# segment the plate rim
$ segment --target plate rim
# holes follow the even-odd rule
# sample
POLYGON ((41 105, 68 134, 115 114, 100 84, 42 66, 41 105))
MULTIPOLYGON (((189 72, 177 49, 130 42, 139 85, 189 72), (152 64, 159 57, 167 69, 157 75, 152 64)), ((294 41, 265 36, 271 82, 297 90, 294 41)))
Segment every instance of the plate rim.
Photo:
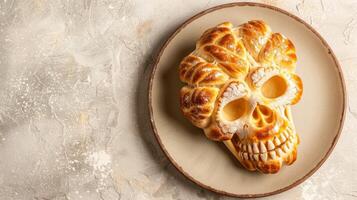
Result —
POLYGON ((160 48, 159 53, 154 56, 154 60, 149 79, 149 85, 147 99, 148 97, 148 105, 151 128, 158 143, 167 158, 176 169, 189 180, 202 188, 216 193, 222 195, 241 198, 251 198, 264 197, 278 194, 291 189, 302 183, 316 172, 328 158, 336 145, 339 138, 342 132, 346 114, 347 103, 347 93, 345 81, 341 66, 336 56, 327 42, 312 26, 299 17, 283 9, 268 4, 253 2, 235 2, 231 3, 221 4, 204 10, 190 17, 178 26, 165 41, 160 48), (302 177, 289 185, 273 191, 272 192, 251 194, 243 194, 233 193, 217 189, 207 185, 193 178, 188 172, 184 171, 180 165, 173 159, 162 142, 160 137, 156 128, 153 112, 152 101, 152 93, 153 83, 158 64, 164 51, 173 38, 183 29, 194 20, 214 11, 226 8, 235 7, 242 7, 246 6, 255 7, 260 7, 278 12, 288 16, 302 24, 315 35, 322 43, 326 47, 334 62, 337 70, 342 88, 342 93, 343 101, 341 118, 339 120, 339 127, 335 136, 329 149, 322 159, 317 164, 315 167, 302 177))

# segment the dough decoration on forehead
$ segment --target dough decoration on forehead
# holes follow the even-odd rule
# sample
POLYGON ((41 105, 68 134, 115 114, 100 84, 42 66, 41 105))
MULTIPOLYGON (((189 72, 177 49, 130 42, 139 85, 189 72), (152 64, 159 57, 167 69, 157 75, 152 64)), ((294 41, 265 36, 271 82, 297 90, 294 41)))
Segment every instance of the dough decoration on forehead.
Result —
POLYGON ((263 173, 275 173, 279 171, 284 163, 290 165, 296 160, 299 141, 291 114, 291 105, 295 104, 301 99, 303 88, 302 81, 295 72, 297 58, 294 45, 289 39, 280 33, 274 33, 270 27, 262 20, 253 20, 236 27, 231 22, 225 22, 205 31, 196 43, 196 49, 182 60, 179 67, 179 74, 181 81, 188 84, 181 89, 180 98, 181 110, 186 118, 196 126, 203 129, 204 133, 209 139, 223 142, 245 168, 251 171, 258 170, 263 173))

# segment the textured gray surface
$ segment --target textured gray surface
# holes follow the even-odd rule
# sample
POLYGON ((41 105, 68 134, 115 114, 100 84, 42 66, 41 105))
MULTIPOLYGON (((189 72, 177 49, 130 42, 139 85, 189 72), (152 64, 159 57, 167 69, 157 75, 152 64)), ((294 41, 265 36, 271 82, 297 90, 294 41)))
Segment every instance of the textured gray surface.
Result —
MULTIPOLYGON (((180 1, 108 0, 104 1, 86 0, 65 0, 57 1, 41 0, 25 1, 1 0, 0 5, 0 116, 0 200, 16 199, 57 200, 80 199, 99 199, 103 200, 120 199, 227 199, 201 189, 188 181, 171 166, 159 149, 150 129, 146 104, 147 80, 153 57, 164 40, 181 22, 199 11, 229 1, 180 1)), ((320 170, 304 183, 289 191, 269 198, 276 199, 357 199, 357 193, 357 137, 356 133, 357 113, 357 55, 357 2, 353 0, 341 1, 313 0, 286 1, 280 0, 260 0, 263 2, 283 8, 303 18, 319 31, 331 45, 341 63, 346 79, 349 95, 349 108, 343 133, 334 152, 320 170)))

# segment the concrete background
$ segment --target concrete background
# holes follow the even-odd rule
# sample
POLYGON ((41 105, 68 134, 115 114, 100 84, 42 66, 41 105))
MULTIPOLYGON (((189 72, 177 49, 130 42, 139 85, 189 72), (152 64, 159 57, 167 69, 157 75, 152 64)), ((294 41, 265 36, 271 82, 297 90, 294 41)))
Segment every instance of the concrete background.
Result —
MULTIPOLYGON (((72 200, 83 199, 87 200, 138 199, 183 199, 229 199, 204 190, 188 181, 174 169, 162 153, 153 137, 150 127, 146 105, 147 81, 153 58, 164 41, 177 26, 189 17, 204 9, 231 1, 183 0, 26 0, 21 1, 1 0, 0 5, 0 171, 0 200, 72 200)), ((357 92, 357 0, 299 0, 295 1, 273 0, 261 0, 257 2, 270 4, 287 10, 309 22, 328 41, 341 63, 346 80, 349 97, 349 106, 344 130, 335 150, 319 171, 298 187, 283 193, 265 199, 314 199, 357 199, 357 92)))

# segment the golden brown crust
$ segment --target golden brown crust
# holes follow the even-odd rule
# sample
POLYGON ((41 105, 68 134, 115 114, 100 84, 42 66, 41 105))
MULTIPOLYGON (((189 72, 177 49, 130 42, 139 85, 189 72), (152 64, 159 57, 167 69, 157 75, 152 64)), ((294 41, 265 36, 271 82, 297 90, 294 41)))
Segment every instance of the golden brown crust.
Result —
POLYGON ((243 24, 239 30, 244 44, 249 53, 252 55, 254 59, 257 59, 260 51, 261 49, 265 44, 268 38, 270 37, 271 31, 270 27, 260 20, 253 20, 243 24))
MULTIPOLYGON (((257 160, 253 159, 249 156, 249 159, 244 159, 243 152, 247 152, 240 148, 239 142, 240 144, 240 140, 237 135, 236 133, 231 139, 231 140, 223 142, 225 143, 225 144, 232 153, 246 169, 250 171, 254 171, 258 170, 263 173, 269 174, 273 174, 278 172, 281 168, 284 162, 288 165, 292 164, 296 161, 297 157, 297 147, 299 143, 297 138, 297 142, 292 145, 294 145, 290 153, 285 153, 280 157, 273 159, 269 156, 271 154, 266 154, 268 155, 268 159, 264 161, 260 160, 262 159, 257 160)), ((286 127, 282 129, 286 129, 288 127, 286 127)), ((265 140, 264 143, 266 142, 265 140)))
POLYGON ((223 72, 220 68, 212 64, 205 61, 199 57, 198 57, 191 54, 190 55, 184 58, 180 65, 179 72, 181 81, 191 85, 199 85, 203 86, 208 85, 217 85, 224 84, 229 78, 227 74, 223 72))
POLYGON ((273 33, 265 45, 261 50, 259 54, 258 61, 263 64, 266 64, 271 65, 271 63, 274 63, 280 67, 284 68, 292 72, 295 70, 297 58, 296 54, 295 47, 291 41, 279 33, 273 33))
POLYGON ((301 78, 295 74, 292 74, 293 81, 295 82, 297 90, 295 98, 292 100, 290 104, 293 105, 299 102, 302 96, 303 90, 303 84, 301 78))
POLYGON ((208 138, 215 141, 221 141, 230 140, 232 138, 233 134, 224 134, 219 127, 214 121, 210 126, 204 129, 204 132, 207 138, 208 138))
POLYGON ((226 22, 208 30, 204 32, 204 33, 197 43, 196 46, 196 54, 209 62, 215 61, 220 68, 226 73, 230 76, 236 78, 240 77, 244 77, 248 72, 249 68, 249 63, 247 60, 247 54, 245 48, 240 39, 238 39, 233 30, 232 23, 226 22))
POLYGON ((264 173, 274 174, 278 172, 280 169, 282 165, 282 162, 278 160, 270 160, 266 162, 258 162, 257 165, 258 170, 264 173))
POLYGON ((297 157, 297 145, 296 145, 293 150, 284 160, 286 164, 290 165, 294 163, 296 161, 297 157))
MULTIPOLYGON (((225 22, 221 24, 204 32, 200 39, 198 40, 196 48, 198 48, 205 45, 214 43, 218 40, 222 38, 222 35, 231 35, 231 28, 234 26, 229 22, 225 22)), ((231 44, 233 44, 232 42, 231 44)))
POLYGON ((197 87, 193 88, 186 86, 181 89, 180 96, 180 106, 183 113, 192 123, 198 127, 203 128, 207 126, 209 122, 212 112, 214 108, 215 101, 219 91, 217 88, 211 87, 197 87))
POLYGON ((244 76, 248 73, 248 68, 249 64, 246 60, 239 57, 232 53, 228 52, 225 48, 215 45, 207 45, 202 48, 205 55, 210 57, 218 62, 218 66, 222 68, 226 73, 233 77, 237 77, 244 76))
MULTIPOLYGON (((247 170, 252 171, 256 171, 257 169, 253 162, 252 161, 243 159, 242 156, 240 147, 237 145, 239 140, 238 136, 235 134, 234 136, 233 134, 231 141, 233 145, 234 148, 229 148, 230 151, 235 155, 238 160, 247 170)), ((226 141, 225 144, 227 144, 226 141)))
POLYGON ((194 125, 203 129, 207 138, 216 141, 223 141, 238 160, 247 170, 254 171, 258 170, 263 173, 277 173, 284 163, 290 165, 297 159, 297 147, 299 139, 295 131, 290 112, 290 105, 297 103, 301 98, 303 87, 301 79, 294 73, 296 64, 296 55, 295 48, 292 42, 279 33, 271 33, 270 27, 261 20, 253 20, 235 28, 231 23, 226 22, 205 31, 196 44, 196 49, 182 60, 179 68, 180 80, 188 85, 181 88, 180 99, 180 105, 183 113, 194 125), (268 85, 273 91, 279 89, 283 92, 276 97, 264 96, 262 90, 263 85, 276 75, 285 81, 277 84, 281 85, 286 84, 285 91, 279 87, 268 85), (236 110, 241 110, 243 114, 239 114, 236 110))

